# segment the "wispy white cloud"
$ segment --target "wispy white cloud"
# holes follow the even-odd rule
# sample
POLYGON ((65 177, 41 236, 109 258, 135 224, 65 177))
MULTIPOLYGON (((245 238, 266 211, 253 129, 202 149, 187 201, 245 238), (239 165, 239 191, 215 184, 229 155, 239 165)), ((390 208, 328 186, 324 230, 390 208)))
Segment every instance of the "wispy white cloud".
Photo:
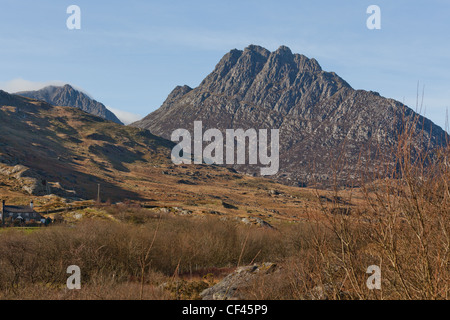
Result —
POLYGON ((130 124, 143 118, 141 115, 125 111, 118 109, 112 108, 108 106, 106 107, 112 112, 126 125, 130 124))

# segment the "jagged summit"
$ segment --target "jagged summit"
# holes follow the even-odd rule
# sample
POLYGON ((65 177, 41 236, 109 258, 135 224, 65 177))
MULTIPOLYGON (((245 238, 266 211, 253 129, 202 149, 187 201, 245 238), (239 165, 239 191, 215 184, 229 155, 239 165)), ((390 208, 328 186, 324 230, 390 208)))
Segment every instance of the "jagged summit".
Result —
POLYGON ((270 53, 270 51, 265 48, 258 45, 256 45, 252 44, 248 46, 243 50, 246 51, 252 51, 257 52, 264 55, 269 55, 270 53))
MULTIPOLYGON (((133 125, 142 128, 148 129, 153 133, 169 139, 174 129, 183 128, 192 129, 194 121, 203 121, 204 130, 211 128, 217 128, 221 130, 232 128, 280 129, 280 172, 278 178, 296 184, 307 184, 315 179, 332 181, 333 177, 333 169, 339 159, 346 163, 343 171, 352 172, 363 150, 369 154, 384 152, 396 144, 397 136, 403 117, 418 117, 417 134, 424 128, 424 139, 429 139, 431 147, 444 144, 446 135, 444 131, 427 119, 419 116, 411 109, 392 99, 387 99, 372 91, 355 90, 334 72, 323 71, 317 60, 293 52, 285 45, 272 52, 258 45, 250 45, 243 50, 234 49, 224 55, 214 69, 200 84, 197 88, 177 87, 169 96, 161 107, 133 125)), ((427 145, 422 139, 416 143, 427 145)), ((252 170, 246 167, 242 170, 252 170)))
POLYGON ((114 122, 119 124, 123 124, 116 116, 101 103, 93 99, 86 94, 74 88, 71 85, 67 84, 63 86, 48 86, 42 89, 35 91, 26 91, 15 93, 18 95, 34 99, 41 100, 56 106, 64 106, 75 107, 92 114, 114 122))

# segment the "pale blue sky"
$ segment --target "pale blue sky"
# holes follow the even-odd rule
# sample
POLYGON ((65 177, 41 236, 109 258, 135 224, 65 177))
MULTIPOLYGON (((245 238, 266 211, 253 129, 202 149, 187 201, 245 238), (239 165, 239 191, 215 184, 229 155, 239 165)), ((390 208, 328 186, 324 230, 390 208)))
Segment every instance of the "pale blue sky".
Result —
POLYGON ((283 45, 290 47, 293 52, 316 58, 324 70, 336 72, 356 89, 377 91, 384 96, 402 101, 415 109, 417 81, 425 88, 424 109, 422 113, 441 126, 445 126, 445 113, 450 104, 450 0, 411 1, 401 0, 313 0, 303 1, 227 0, 156 1, 14 0, 0 0, 0 88, 11 91, 37 87, 52 82, 73 84, 114 110, 120 110, 143 116, 158 108, 176 85, 197 86, 206 75, 211 72, 224 54, 234 48, 242 49, 251 44, 261 45, 272 51, 283 45), (68 30, 66 26, 67 8, 71 3, 81 7, 81 30, 68 30), (367 7, 372 4, 381 6, 381 30, 366 29, 367 7))

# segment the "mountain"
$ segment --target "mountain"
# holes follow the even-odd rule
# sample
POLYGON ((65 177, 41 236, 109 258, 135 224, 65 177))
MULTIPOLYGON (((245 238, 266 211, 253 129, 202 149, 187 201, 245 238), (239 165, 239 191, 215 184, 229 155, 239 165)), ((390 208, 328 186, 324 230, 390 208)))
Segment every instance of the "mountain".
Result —
POLYGON ((143 196, 135 186, 139 176, 144 178, 146 174, 137 170, 147 171, 152 174, 153 167, 162 164, 172 165, 170 161, 170 153, 173 143, 153 135, 146 130, 124 126, 87 113, 72 107, 53 106, 45 102, 7 93, 0 90, 0 186, 6 186, 8 190, 14 190, 34 195, 46 195, 50 193, 62 196, 86 199, 96 199, 98 184, 101 184, 103 199, 139 199, 143 196))
POLYGON ((41 100, 53 105, 58 106, 76 107, 84 111, 119 124, 123 124, 116 116, 101 103, 90 98, 89 96, 67 84, 63 86, 49 86, 36 91, 26 91, 15 93, 18 95, 38 100, 41 100))
MULTIPOLYGON (((132 125, 149 130, 154 134, 169 139, 174 129, 183 128, 192 132, 194 121, 202 121, 204 131, 210 128, 224 129, 280 129, 280 169, 275 178, 294 185, 307 185, 315 181, 331 183, 337 170, 342 174, 342 181, 355 174, 357 165, 380 155, 392 154, 405 121, 413 123, 413 140, 417 146, 425 148, 443 145, 448 137, 442 129, 398 101, 382 97, 376 92, 353 89, 348 83, 333 72, 324 71, 317 61, 300 54, 294 54, 285 45, 273 52, 256 45, 251 45, 243 50, 233 49, 223 57, 212 72, 195 88, 180 85, 174 89, 160 108, 132 125)), ((242 171, 257 174, 253 166, 236 166, 242 171)))

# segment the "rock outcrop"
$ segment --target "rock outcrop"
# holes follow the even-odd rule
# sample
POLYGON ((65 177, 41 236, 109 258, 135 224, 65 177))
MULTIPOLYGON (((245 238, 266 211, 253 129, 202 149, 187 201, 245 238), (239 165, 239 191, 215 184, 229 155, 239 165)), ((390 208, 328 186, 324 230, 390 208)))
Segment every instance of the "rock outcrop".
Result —
POLYGON ((240 267, 235 271, 227 276, 220 282, 212 287, 204 290, 200 295, 203 300, 238 300, 246 298, 241 296, 239 290, 248 287, 255 280, 257 276, 270 274, 278 270, 277 264, 271 263, 262 263, 249 266, 240 267))
MULTIPOLYGON (((446 134, 442 129, 398 101, 382 97, 376 92, 353 89, 348 83, 333 72, 325 72, 316 60, 300 54, 293 54, 290 49, 284 46, 273 52, 252 44, 243 50, 232 50, 223 57, 212 72, 194 89, 187 86, 175 88, 160 108, 132 125, 150 130, 154 134, 170 139, 172 131, 183 128, 193 132, 194 121, 202 121, 204 131, 215 127, 223 132, 227 129, 280 129, 280 169, 275 178, 289 184, 303 186, 316 181, 333 183, 335 170, 341 171, 346 182, 356 171, 356 163, 363 164, 371 158, 380 155, 392 154, 391 149, 395 149, 404 120, 418 120, 413 129, 413 141, 418 147, 431 148, 445 143, 446 134)), ((258 167, 241 165, 234 168, 250 174, 259 173, 258 167)))

